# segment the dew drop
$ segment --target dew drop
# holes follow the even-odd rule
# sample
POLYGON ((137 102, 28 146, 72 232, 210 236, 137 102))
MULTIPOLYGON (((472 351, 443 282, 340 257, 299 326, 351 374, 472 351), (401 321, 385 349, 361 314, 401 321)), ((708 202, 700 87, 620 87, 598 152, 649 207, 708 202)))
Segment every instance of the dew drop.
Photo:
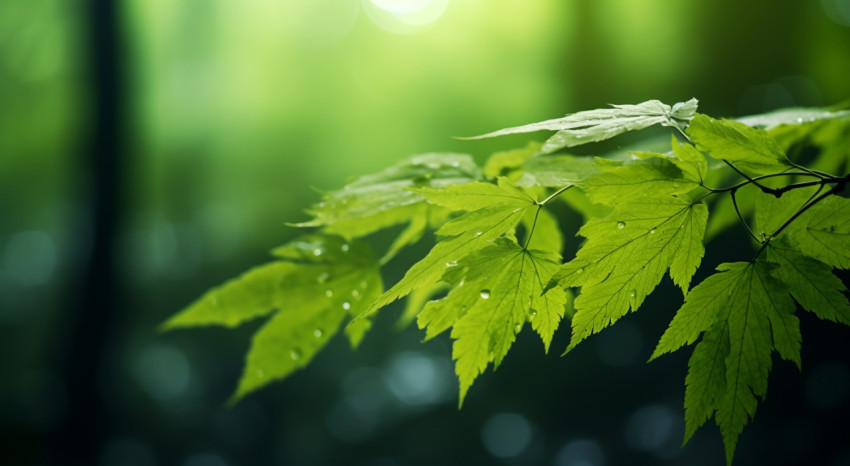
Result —
POLYGON ((300 350, 296 349, 292 349, 290 352, 290 358, 293 360, 298 360, 300 359, 302 355, 300 350))
POLYGON ((803 123, 804 119, 800 117, 798 117, 797 119, 796 117, 796 122, 799 123, 803 123))
POLYGON ((323 336, 323 332, 321 329, 317 328, 313 330, 313 333, 314 337, 319 338, 320 338, 323 336))
POLYGON ((348 310, 351 308, 351 304, 347 301, 346 301, 342 303, 342 306, 344 310, 348 310))
POLYGON ((537 311, 533 310, 530 312, 529 319, 529 320, 533 320, 537 315, 537 311))
POLYGON ((624 229, 625 227, 625 223, 623 222, 617 222, 617 228, 620 229, 624 229))
POLYGON ((477 237, 482 235, 482 232, 478 231, 480 232, 476 232, 475 235, 477 237))
POLYGON ((354 298, 358 298, 360 295, 359 291, 355 289, 351 291, 351 293, 354 298))
POLYGON ((317 278, 317 282, 321 284, 321 283, 325 283, 327 282, 329 278, 329 274, 325 273, 321 273, 317 278))
POLYGON ((522 324, 517 323, 515 326, 515 332, 518 333, 520 332, 522 328, 522 324))
POLYGON ((360 287, 364 289, 367 288, 368 284, 366 281, 361 281, 360 283, 360 287))
POLYGON ((350 248, 351 247, 347 244, 343 244, 341 247, 341 250, 344 252, 348 252, 350 248))
POLYGON ((450 261, 445 264, 446 267, 453 267, 457 266, 457 261, 456 261, 452 260, 454 261, 450 261))
POLYGON ((654 228, 650 230, 649 233, 650 234, 655 234, 656 230, 655 228, 654 228))
POLYGON ((322 254, 322 250, 317 248, 318 249, 313 249, 313 255, 316 256, 320 256, 322 254))
POLYGON ((325 295, 328 297, 332 297, 333 295, 333 291, 330 289, 329 289, 325 291, 325 295))
POLYGON ((486 289, 482 289, 480 292, 480 297, 483 299, 489 299, 490 295, 490 290, 486 289))
POLYGON ((459 167, 459 162, 455 161, 452 161, 451 164, 452 167, 459 167))
POLYGON ((575 272, 576 274, 580 274, 584 272, 583 268, 578 268, 575 272))
POLYGON ((629 295, 630 297, 634 298, 636 296, 636 292, 633 290, 632 290, 629 295))

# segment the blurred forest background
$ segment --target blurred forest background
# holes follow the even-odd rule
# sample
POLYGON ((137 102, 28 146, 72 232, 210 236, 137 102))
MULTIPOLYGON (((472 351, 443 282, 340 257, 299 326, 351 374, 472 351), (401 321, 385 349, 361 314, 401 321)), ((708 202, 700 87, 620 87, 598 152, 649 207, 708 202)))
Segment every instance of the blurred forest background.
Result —
MULTIPOLYGON (((399 307, 386 309, 359 351, 352 353, 340 338, 306 370, 227 409, 255 323, 234 331, 207 329, 158 334, 156 326, 207 289, 267 259, 267 251, 299 233, 284 223, 307 219, 302 210, 350 177, 379 170, 411 154, 438 151, 470 152, 481 162, 493 151, 525 145, 527 136, 475 142, 451 139, 615 103, 636 103, 653 98, 672 103, 698 97, 701 111, 714 116, 736 116, 796 105, 831 105, 850 98, 850 0, 663 1, 305 0, 9 0, 0 2, 0 454, 3 465, 125 465, 132 466, 548 464, 562 466, 723 464, 722 444, 716 428, 709 424, 681 451, 683 384, 688 352, 643 364, 682 298, 670 284, 653 295, 642 310, 561 359, 569 332, 559 333, 548 356, 526 331, 502 367, 482 377, 459 412, 448 338, 420 345, 421 331, 392 329, 399 307)), ((850 465, 848 330, 803 316, 803 373, 784 361, 775 363, 768 398, 740 439, 736 464, 799 464, 850 465)), ((710 244, 702 271, 736 254, 724 245, 741 241, 734 231, 710 244)), ((386 281, 393 284, 406 263, 387 268, 386 281)))

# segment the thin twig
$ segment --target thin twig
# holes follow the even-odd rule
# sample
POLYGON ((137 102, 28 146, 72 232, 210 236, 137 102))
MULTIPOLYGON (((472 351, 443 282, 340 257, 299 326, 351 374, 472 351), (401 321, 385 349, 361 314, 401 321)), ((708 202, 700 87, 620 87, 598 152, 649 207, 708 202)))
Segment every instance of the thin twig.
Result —
POLYGON ((743 217, 739 209, 735 195, 737 190, 731 190, 730 193, 734 208, 739 219, 744 226, 747 231, 750 235, 755 241, 760 243, 762 242, 755 234, 751 229, 746 221, 743 217))

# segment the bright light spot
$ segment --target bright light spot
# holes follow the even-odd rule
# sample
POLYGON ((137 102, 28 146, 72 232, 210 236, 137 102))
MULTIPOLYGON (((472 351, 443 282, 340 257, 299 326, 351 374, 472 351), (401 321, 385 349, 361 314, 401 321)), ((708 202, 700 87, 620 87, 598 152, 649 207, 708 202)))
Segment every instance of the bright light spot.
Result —
POLYGON ((367 15, 374 24, 385 31, 398 34, 407 34, 416 32, 434 23, 444 14, 448 4, 448 0, 363 0, 363 8, 367 15))
POLYGON ((505 458, 517 456, 527 449, 531 441, 532 435, 531 426, 523 416, 513 413, 501 413, 492 417, 484 426, 481 434, 484 445, 488 452, 497 457, 505 458))
POLYGON ((555 466, 602 466, 605 464, 603 452, 601 448, 596 442, 589 440, 576 440, 565 445, 559 452, 556 457, 555 466))
POLYGON ((424 405, 437 403, 445 398, 449 384, 449 372, 432 358, 416 352, 405 352, 397 355, 392 359, 384 377, 384 382, 391 393, 402 402, 409 405, 424 405))
POLYGON ((0 259, 0 272, 16 284, 23 286, 36 286, 44 284, 52 277, 57 263, 57 248, 52 238, 45 231, 26 231, 17 233, 11 236, 0 259))
POLYGON ((189 362, 181 351, 173 347, 161 345, 153 345, 143 350, 137 357, 137 361, 134 368, 134 374, 139 385, 149 396, 160 401, 168 401, 183 395, 188 387, 191 376, 189 362))
POLYGON ((674 429, 674 417, 671 410, 664 406, 656 405, 639 408, 631 417, 626 426, 625 432, 626 440, 630 447, 637 450, 656 451, 664 447, 672 437, 674 429))

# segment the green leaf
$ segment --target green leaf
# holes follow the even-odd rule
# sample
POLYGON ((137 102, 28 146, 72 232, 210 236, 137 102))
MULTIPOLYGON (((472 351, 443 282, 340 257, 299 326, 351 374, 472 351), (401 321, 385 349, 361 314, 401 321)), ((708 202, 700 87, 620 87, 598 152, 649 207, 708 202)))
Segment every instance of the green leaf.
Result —
POLYGON ((363 176, 347 184, 343 189, 326 194, 323 200, 307 212, 313 215, 313 220, 295 225, 303 227, 322 227, 324 232, 350 238, 361 237, 387 227, 409 222, 421 214, 420 206, 425 200, 423 196, 407 188, 427 186, 438 187, 470 182, 481 178, 481 172, 470 156, 461 154, 425 154, 412 157, 375 174, 363 176))
POLYGON ((850 111, 846 110, 834 111, 824 108, 812 108, 797 107, 793 108, 787 108, 766 113, 738 118, 737 121, 752 127, 758 127, 767 130, 771 129, 780 125, 799 125, 818 121, 839 119, 840 120, 850 120, 850 111))
POLYGON ((698 149, 708 153, 713 158, 734 163, 738 166, 759 173, 770 173, 782 170, 791 166, 781 147, 763 130, 753 128, 742 123, 729 120, 717 120, 701 114, 697 114, 690 123, 687 133, 698 149))
POLYGON ((530 142, 523 148, 506 151, 497 152, 491 155, 487 160, 484 166, 484 175, 493 178, 502 176, 508 177, 516 171, 521 170, 526 160, 539 153, 542 144, 537 142, 530 142))
POLYGON ((701 341, 696 345, 689 361, 689 368, 685 383, 685 432, 683 440, 683 445, 687 443, 699 427, 715 414, 716 408, 725 394, 727 384, 726 379, 726 360, 730 351, 729 334, 726 324, 722 322, 714 325, 704 335, 701 341))
POLYGON ((831 267, 819 261, 806 256, 790 248, 778 245, 774 242, 765 251, 767 260, 780 266, 773 271, 773 275, 783 283, 791 294, 804 309, 813 313, 822 319, 850 325, 850 304, 846 295, 847 289, 840 279, 833 274, 831 267))
POLYGON ((553 334, 564 315, 567 296, 563 290, 557 289, 542 295, 543 286, 560 261, 560 256, 551 252, 524 249, 509 239, 501 238, 489 246, 467 257, 458 263, 457 270, 463 271, 463 277, 445 298, 427 303, 420 316, 419 325, 427 328, 427 339, 452 326, 451 336, 455 341, 453 345, 453 357, 456 361, 456 372, 460 381, 460 405, 473 382, 492 362, 497 368, 525 323, 530 321, 533 329, 540 335, 547 352, 553 334))
MULTIPOLYGON (((338 237, 314 235, 308 235, 275 250, 275 255, 285 260, 264 265, 207 293, 198 301, 162 325, 167 330, 189 326, 222 325, 231 327, 260 316, 273 314, 271 318, 255 333, 241 380, 231 402, 235 401, 273 381, 282 379, 309 363, 336 333, 346 317, 361 314, 380 293, 383 287, 378 267, 368 246, 359 242, 347 242, 338 237)), ((346 331, 352 346, 356 347, 371 324, 364 318, 359 324, 347 327, 346 331)))
POLYGON ((550 251, 561 254, 563 250, 564 240, 557 218, 550 212, 546 209, 542 207, 538 209, 529 209, 523 218, 522 223, 525 229, 527 235, 533 230, 530 241, 526 244, 526 248, 550 251))
POLYGON ((602 204, 615 206, 622 203, 629 203, 634 202, 635 198, 660 196, 686 193, 698 186, 698 182, 684 178, 682 170, 669 160, 665 158, 652 158, 645 160, 638 160, 630 163, 611 166, 606 160, 605 165, 601 165, 602 172, 579 183, 593 202, 602 204))
POLYGON ((705 204, 695 203, 685 196, 675 197, 643 198, 627 204, 619 204, 612 214, 604 219, 591 219, 579 230, 579 234, 588 238, 573 260, 562 266, 549 283, 550 287, 557 284, 574 287, 581 286, 581 293, 575 300, 575 314, 572 320, 572 338, 567 352, 589 336, 612 324, 629 311, 637 309, 646 297, 658 285, 668 267, 675 283, 686 291, 704 253, 702 239, 708 214, 705 204))
POLYGON ((511 231, 523 217, 528 209, 537 205, 536 200, 518 188, 506 178, 500 178, 497 185, 485 183, 469 183, 464 185, 448 186, 441 189, 428 188, 418 190, 432 203, 453 209, 470 211, 465 214, 445 224, 436 232, 438 236, 450 237, 438 242, 425 257, 410 268, 402 279, 377 299, 367 313, 375 312, 380 308, 408 294, 417 287, 429 287, 436 283, 447 269, 456 266, 458 261, 470 254, 486 246, 495 239, 511 231))
POLYGON ((538 186, 558 188, 574 184, 598 172, 593 157, 580 157, 565 155, 554 155, 552 156, 538 156, 527 159, 522 167, 524 174, 517 182, 518 186, 527 187, 538 186))
POLYGON ((780 198, 770 195, 766 195, 759 192, 756 197, 755 210, 755 221, 754 228, 757 233, 763 233, 765 236, 773 234, 783 224, 809 200, 812 194, 816 193, 817 187, 806 187, 786 192, 780 198))
POLYGON ((704 155, 691 144, 679 144, 674 135, 672 138, 672 147, 674 156, 673 163, 680 168, 687 178, 697 183, 702 184, 706 175, 708 168, 707 162, 704 155))
POLYGON ((837 268, 846 269, 850 268, 850 199, 837 196, 829 196, 816 204, 798 217, 788 228, 789 234, 797 244, 800 251, 825 263, 837 268))
POLYGON ((793 315, 795 307, 782 283, 772 277, 771 272, 775 265, 758 261, 754 263, 723 263, 717 269, 720 273, 713 275, 695 287, 688 296, 656 349, 653 357, 693 342, 698 333, 705 331, 703 339, 696 347, 689 363, 689 373, 686 379, 686 441, 713 413, 723 436, 726 450, 727 463, 731 464, 737 439, 746 423, 754 416, 759 398, 765 397, 773 348, 784 358, 800 365, 800 332, 798 319, 793 315))
POLYGON ((542 152, 549 153, 568 147, 606 140, 628 131, 640 130, 658 124, 684 128, 696 110, 697 100, 692 98, 689 102, 678 103, 672 107, 654 99, 635 105, 614 105, 609 109, 599 109, 571 114, 564 117, 517 127, 508 128, 486 134, 464 139, 477 139, 545 130, 559 131, 547 141, 542 148, 542 152))

